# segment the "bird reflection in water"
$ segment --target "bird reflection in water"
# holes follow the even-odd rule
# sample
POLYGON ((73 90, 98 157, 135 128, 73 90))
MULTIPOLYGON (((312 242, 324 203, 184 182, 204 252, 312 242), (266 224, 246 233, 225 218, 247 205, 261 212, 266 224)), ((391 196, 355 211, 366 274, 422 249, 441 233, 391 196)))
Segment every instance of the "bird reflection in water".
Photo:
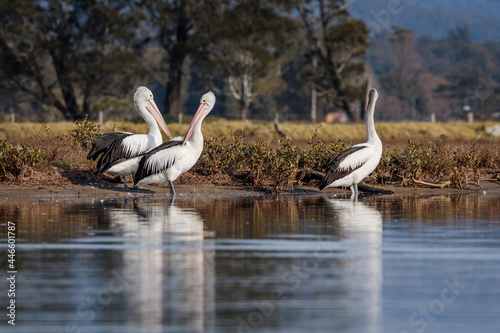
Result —
POLYGON ((346 281, 354 281, 358 283, 346 284, 350 294, 352 293, 354 302, 352 309, 358 311, 366 321, 363 325, 363 329, 368 329, 368 332, 376 332, 381 324, 382 302, 382 236, 382 216, 380 212, 354 197, 349 200, 328 199, 328 201, 339 221, 342 239, 346 242, 352 242, 353 246, 350 255, 351 261, 345 267, 346 281), (360 285, 360 280, 365 282, 360 285))
POLYGON ((110 212, 111 228, 123 230, 124 237, 130 239, 130 246, 123 251, 122 276, 135 276, 135 288, 126 291, 126 305, 130 310, 126 319, 132 325, 139 325, 148 332, 163 332, 163 327, 176 328, 176 331, 197 332, 210 331, 214 309, 214 265, 214 250, 206 250, 206 243, 204 239, 204 224, 200 216, 194 211, 177 207, 172 200, 168 202, 150 202, 134 201, 131 209, 130 203, 125 203, 125 209, 115 209, 110 212))

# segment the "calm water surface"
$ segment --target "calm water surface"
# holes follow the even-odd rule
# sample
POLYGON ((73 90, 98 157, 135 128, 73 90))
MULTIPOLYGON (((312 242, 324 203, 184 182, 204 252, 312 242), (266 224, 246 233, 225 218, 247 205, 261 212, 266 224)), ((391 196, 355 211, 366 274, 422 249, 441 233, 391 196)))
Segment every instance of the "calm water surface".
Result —
POLYGON ((0 201, 1 244, 3 276, 7 275, 7 221, 16 222, 16 326, 7 325, 8 283, 4 277, 0 286, 1 315, 0 332, 81 332, 98 333, 158 332, 500 332, 500 193, 483 193, 426 197, 383 196, 362 198, 357 202, 327 196, 287 196, 276 198, 264 196, 178 196, 173 203, 167 198, 139 198, 104 200, 68 198, 56 199, 48 197, 16 202, 6 198, 0 201))

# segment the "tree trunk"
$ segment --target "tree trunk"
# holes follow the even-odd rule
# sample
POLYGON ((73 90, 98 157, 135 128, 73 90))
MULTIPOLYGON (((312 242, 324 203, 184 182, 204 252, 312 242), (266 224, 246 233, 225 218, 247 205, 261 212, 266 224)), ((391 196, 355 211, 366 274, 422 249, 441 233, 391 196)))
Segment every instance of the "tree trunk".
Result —
POLYGON ((66 120, 70 121, 74 121, 82 119, 82 113, 78 105, 73 87, 71 83, 68 79, 67 73, 67 69, 64 63, 64 57, 58 55, 57 52, 51 52, 52 61, 55 69, 59 86, 61 90, 65 105, 64 104, 64 108, 61 103, 55 104, 54 105, 59 108, 66 120))
POLYGON ((165 113, 169 114, 173 114, 177 115, 182 114, 182 98, 181 94, 182 72, 181 67, 180 67, 173 63, 171 63, 168 82, 166 91, 165 106, 165 113))
POLYGON ((317 121, 317 94, 316 85, 313 81, 312 83, 311 100, 311 121, 312 123, 316 123, 317 121))
POLYGON ((322 60, 326 67, 332 86, 337 94, 337 99, 340 99, 342 108, 349 118, 351 122, 355 122, 359 121, 359 116, 354 110, 351 105, 348 101, 344 91, 344 82, 342 77, 339 72, 337 63, 333 60, 334 58, 328 49, 326 54, 319 54, 322 60))
MULTIPOLYGON (((316 124, 317 120, 317 89, 316 84, 313 80, 311 83, 312 87, 311 92, 311 122, 316 124)), ((313 57, 312 63, 314 70, 315 71, 316 71, 317 63, 317 58, 313 57)))
POLYGON ((360 120, 359 116, 345 98, 343 98, 342 101, 342 107, 348 116, 351 122, 357 122, 360 120))
POLYGON ((366 78, 361 88, 363 95, 361 99, 362 103, 361 102, 360 117, 363 121, 365 118, 366 109, 368 104, 368 97, 369 91, 372 85, 372 75, 368 73, 367 72, 366 77, 366 78))
POLYGON ((188 47, 188 33, 190 29, 190 23, 188 15, 184 6, 188 6, 183 2, 181 2, 178 11, 176 34, 176 41, 169 49, 168 44, 164 46, 167 51, 170 55, 170 59, 169 78, 166 91, 165 108, 165 113, 175 114, 178 115, 182 114, 182 97, 181 93, 182 85, 182 78, 183 74, 182 69, 186 58, 189 52, 188 47))
POLYGON ((246 120, 247 118, 247 104, 244 99, 242 99, 239 101, 240 107, 240 119, 242 120, 246 120))

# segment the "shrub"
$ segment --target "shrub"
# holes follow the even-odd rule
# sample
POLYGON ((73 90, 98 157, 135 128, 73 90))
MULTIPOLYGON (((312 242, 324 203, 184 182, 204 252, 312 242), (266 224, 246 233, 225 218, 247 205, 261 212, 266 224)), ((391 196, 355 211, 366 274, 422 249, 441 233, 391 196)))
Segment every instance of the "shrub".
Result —
POLYGON ((317 136, 315 134, 308 143, 310 149, 302 151, 301 157, 299 162, 299 166, 303 168, 309 168, 315 170, 319 170, 324 171, 329 161, 333 156, 346 149, 352 146, 352 143, 345 144, 341 139, 337 139, 329 143, 327 143, 321 140, 316 140, 317 136))
POLYGON ((26 145, 22 144, 14 146, 5 141, 5 142, 0 143, 0 177, 4 177, 9 174, 15 176, 16 178, 25 173, 29 173, 33 168, 45 158, 45 154, 43 150, 30 147, 26 145))
POLYGON ((244 138, 242 134, 236 134, 232 133, 229 137, 222 136, 212 137, 204 141, 204 147, 202 155, 197 163, 196 168, 200 170, 204 170, 204 173, 209 173, 213 174, 221 172, 228 172, 230 167, 234 170, 240 170, 243 165, 243 144, 244 138))
MULTIPOLYGON (((84 120, 76 122, 76 128, 69 130, 69 137, 71 141, 71 146, 75 147, 79 146, 84 149, 90 149, 92 142, 96 140, 103 132, 100 125, 98 125, 93 121, 88 121, 87 115, 84 120)), ((110 130, 114 132, 114 127, 110 130)))
POLYGON ((271 159, 268 164, 268 172, 274 181, 273 186, 274 191, 282 190, 288 187, 295 182, 297 172, 299 167, 299 163, 302 153, 299 148, 288 140, 280 140, 278 147, 272 151, 271 159))

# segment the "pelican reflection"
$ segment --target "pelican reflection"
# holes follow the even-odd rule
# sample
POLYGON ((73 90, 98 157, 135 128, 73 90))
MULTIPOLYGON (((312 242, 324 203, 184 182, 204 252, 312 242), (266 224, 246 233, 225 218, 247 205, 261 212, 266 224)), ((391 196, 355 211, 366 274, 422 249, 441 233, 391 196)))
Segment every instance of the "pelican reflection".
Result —
POLYGON ((134 201, 132 206, 126 203, 124 209, 115 209, 110 211, 111 228, 123 230, 124 237, 131 243, 123 250, 123 277, 135 277, 135 287, 127 291, 126 300, 127 306, 133 313, 126 318, 132 324, 138 324, 147 332, 163 332, 164 327, 174 328, 178 332, 199 332, 210 331, 213 324, 212 320, 214 313, 214 258, 214 250, 205 250, 204 231, 204 223, 200 216, 193 210, 179 208, 173 202, 157 201, 134 201))
POLYGON ((356 281, 356 283, 348 283, 346 287, 354 296, 352 310, 360 312, 360 316, 364 318, 364 323, 359 322, 367 332, 377 332, 381 325, 382 302, 381 298, 382 288, 382 216, 379 211, 357 200, 337 200, 328 200, 328 201, 339 221, 342 241, 355 243, 351 251, 350 260, 344 271, 346 281, 356 281), (365 282, 360 285, 360 280, 365 282))

